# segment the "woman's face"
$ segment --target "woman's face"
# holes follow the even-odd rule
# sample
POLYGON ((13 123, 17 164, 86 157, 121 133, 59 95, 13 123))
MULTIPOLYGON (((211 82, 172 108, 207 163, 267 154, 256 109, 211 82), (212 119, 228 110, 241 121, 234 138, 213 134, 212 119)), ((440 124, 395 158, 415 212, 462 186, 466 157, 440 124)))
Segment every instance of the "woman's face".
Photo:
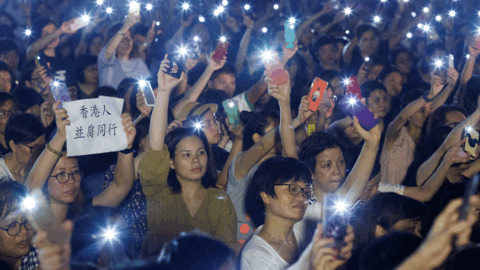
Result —
POLYGON ((325 150, 316 156, 316 163, 314 179, 314 186, 318 187, 323 191, 328 193, 335 192, 343 183, 345 179, 345 173, 346 167, 345 162, 342 151, 339 147, 336 147, 325 150))
POLYGON ((90 55, 98 56, 99 53, 102 48, 103 43, 103 39, 101 37, 97 37, 91 42, 89 51, 90 55))
POLYGON ((382 118, 386 116, 387 112, 388 112, 389 102, 386 92, 380 89, 379 89, 372 91, 370 95, 367 100, 367 106, 370 111, 375 114, 382 118))
POLYGON ((324 97, 323 95, 322 99, 326 99, 325 101, 329 106, 326 114, 326 118, 329 119, 332 115, 335 108, 335 97, 333 96, 333 92, 331 87, 329 87, 325 92, 324 97))
POLYGON ((398 54, 395 60, 395 67, 399 70, 404 74, 406 74, 410 73, 412 66, 412 61, 409 54, 406 52, 402 52, 398 54))
POLYGON ((97 85, 99 80, 98 69, 98 68, 97 64, 94 64, 85 68, 84 73, 85 83, 95 85, 97 85))
POLYGON ((201 179, 205 174, 207 170, 208 157, 206 151, 205 146, 200 138, 196 136, 191 136, 183 139, 176 146, 174 159, 170 159, 170 167, 176 171, 177 178, 188 181, 197 181, 201 179))
POLYGON ((339 98, 344 96, 345 89, 344 91, 344 86, 340 77, 336 77, 330 81, 330 86, 331 86, 333 90, 333 94, 339 98))
POLYGON ((0 92, 5 92, 10 93, 11 87, 12 89, 11 78, 10 73, 7 71, 0 71, 0 92))
MULTIPOLYGON (((31 240, 32 240, 34 234, 34 230, 28 230, 23 226, 21 226, 21 229, 18 235, 14 236, 10 236, 5 230, 0 230, 0 259, 7 259, 20 258, 28 254, 32 246, 31 240)), ((26 221, 26 218, 22 215, 20 215, 18 211, 14 211, 4 218, 5 209, 1 216, 0 227, 6 229, 10 226, 12 226, 14 222, 22 223, 26 221)), ((31 229, 31 225, 26 225, 30 227, 31 229)))
POLYGON ((397 72, 392 72, 386 76, 383 82, 384 85, 387 90, 387 94, 391 97, 395 97, 399 95, 402 89, 403 78, 401 74, 397 72))
POLYGON ((203 130, 207 138, 209 144, 212 145, 217 144, 219 143, 221 138, 220 131, 220 127, 218 121, 217 121, 215 116, 211 110, 208 110, 206 114, 204 116, 202 121, 203 123, 203 130))
POLYGON ((291 188, 296 188, 292 185, 297 185, 301 188, 306 189, 310 189, 305 182, 301 181, 293 182, 295 181, 291 180, 281 185, 275 185, 274 190, 275 190, 276 198, 271 197, 262 192, 262 197, 264 200, 267 215, 269 214, 277 217, 281 217, 290 220, 298 221, 302 220, 307 206, 307 197, 306 199, 301 191, 298 195, 293 195, 289 192, 291 188), (287 185, 291 185, 291 187, 287 185))
POLYGON ((5 131, 6 124, 11 114, 13 114, 17 113, 17 109, 18 110, 15 104, 12 100, 9 100, 4 103, 4 104, 0 106, 0 133, 4 135, 5 131))
POLYGON ((16 71, 18 67, 20 59, 19 54, 14 50, 7 52, 0 55, 0 60, 6 63, 10 67, 12 71, 16 71))
MULTIPOLYGON (((52 23, 50 23, 42 28, 42 38, 50 35, 57 31, 57 30, 56 26, 52 23)), ((49 49, 55 49, 59 44, 59 37, 56 37, 56 38, 52 40, 50 44, 48 44, 46 48, 49 49)))
POLYGON ((133 46, 133 40, 130 31, 126 31, 124 35, 122 40, 117 48, 117 57, 127 55, 129 55, 132 50, 133 46))
POLYGON ((362 53, 363 54, 368 55, 372 55, 376 54, 376 52, 378 45, 378 39, 375 35, 375 34, 372 30, 366 31, 368 32, 363 33, 360 39, 358 44, 362 53))
POLYGON ((448 126, 452 128, 454 128, 460 123, 466 119, 466 116, 462 113, 459 111, 450 111, 445 114, 445 125, 448 126))
POLYGON ((360 135, 355 127, 352 122, 351 124, 344 129, 344 135, 349 139, 352 144, 356 145, 360 144, 363 140, 363 139, 360 135))
POLYGON ((65 172, 71 174, 79 171, 78 165, 75 159, 67 157, 65 152, 62 157, 60 157, 50 176, 48 180, 48 191, 50 198, 58 202, 64 203, 68 204, 73 202, 76 198, 79 192, 80 188, 81 181, 74 181, 72 175, 68 175, 68 180, 66 183, 60 184, 55 177, 51 177, 65 172))
POLYGON ((427 103, 410 117, 409 119, 409 123, 410 123, 415 127, 419 129, 421 129, 423 126, 424 121, 425 121, 428 116, 430 112, 428 108, 431 104, 432 103, 427 103))
POLYGON ((44 145, 45 145, 45 139, 44 135, 42 135, 34 141, 30 143, 23 143, 15 144, 12 148, 12 150, 18 163, 24 166, 26 166, 33 152, 40 147, 44 145))

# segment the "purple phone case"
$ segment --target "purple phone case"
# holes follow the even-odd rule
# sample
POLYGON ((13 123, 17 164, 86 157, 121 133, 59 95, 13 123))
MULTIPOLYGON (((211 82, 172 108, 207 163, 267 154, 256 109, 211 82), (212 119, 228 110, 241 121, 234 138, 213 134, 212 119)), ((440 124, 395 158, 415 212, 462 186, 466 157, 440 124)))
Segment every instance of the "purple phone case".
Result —
POLYGON ((352 116, 356 116, 361 124, 365 130, 370 130, 377 125, 380 121, 374 118, 374 114, 368 110, 368 108, 364 106, 364 104, 359 100, 357 96, 350 93, 348 93, 340 100, 339 104, 341 108, 352 116), (352 98, 356 99, 356 104, 352 105, 348 102, 352 98))
POLYGON ((52 90, 55 101, 61 101, 61 103, 58 108, 62 108, 63 106, 63 102, 68 102, 72 101, 70 95, 70 94, 68 91, 67 85, 63 82, 58 82, 58 86, 54 86, 54 82, 52 82, 51 85, 51 90, 52 90))

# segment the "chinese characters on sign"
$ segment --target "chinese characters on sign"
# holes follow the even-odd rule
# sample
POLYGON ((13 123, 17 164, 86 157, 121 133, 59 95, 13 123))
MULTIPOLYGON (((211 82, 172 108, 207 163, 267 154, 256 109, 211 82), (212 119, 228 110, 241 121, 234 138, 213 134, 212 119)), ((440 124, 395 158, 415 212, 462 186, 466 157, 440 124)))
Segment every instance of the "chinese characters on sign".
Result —
POLYGON ((123 107, 123 99, 104 97, 100 97, 97 99, 88 99, 65 103, 64 106, 68 113, 71 124, 67 128, 67 150, 68 156, 76 156, 118 151, 125 149, 127 146, 126 135, 122 127, 121 120, 121 110, 123 107))

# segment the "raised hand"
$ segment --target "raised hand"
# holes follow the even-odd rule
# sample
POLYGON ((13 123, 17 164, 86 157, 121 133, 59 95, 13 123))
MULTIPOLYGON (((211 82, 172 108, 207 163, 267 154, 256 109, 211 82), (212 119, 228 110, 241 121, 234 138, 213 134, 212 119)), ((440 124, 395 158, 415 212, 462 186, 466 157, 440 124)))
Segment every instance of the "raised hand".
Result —
POLYGON ((153 108, 146 105, 145 98, 143 91, 138 91, 137 96, 136 94, 137 107, 143 116, 149 116, 153 108))
POLYGON ((57 132, 55 136, 57 136, 62 139, 66 140, 66 126, 70 126, 70 122, 68 119, 69 117, 66 110, 63 108, 58 108, 58 107, 61 103, 61 101, 58 101, 54 103, 53 109, 55 113, 56 117, 57 132))
POLYGON ((361 85, 367 81, 368 74, 366 68, 365 70, 366 61, 364 61, 364 62, 360 68, 356 76, 357 78, 357 82, 361 85))
MULTIPOLYGON (((51 243, 48 240, 46 232, 42 231, 38 231, 33 240, 33 244, 37 251, 39 263, 42 270, 70 270, 71 243, 69 241, 63 246, 49 244, 51 243)), ((65 230, 71 234, 73 226, 73 221, 65 221, 63 225, 65 230)))
POLYGON ((134 125, 133 124, 131 117, 129 113, 123 113, 121 116, 122 121, 122 125, 126 134, 127 138, 127 149, 131 149, 133 145, 133 142, 135 138, 136 134, 136 129, 134 125))
POLYGON ((298 41, 296 40, 295 39, 294 46, 292 49, 289 49, 286 47, 287 43, 284 44, 282 48, 282 52, 284 53, 282 55, 283 61, 281 62, 285 63, 289 60, 297 53, 298 49, 298 41))
POLYGON ((459 73, 453 67, 448 69, 447 74, 448 79, 447 80, 447 85, 449 85, 453 87, 455 86, 459 77, 459 73))
POLYGON ((165 73, 170 66, 168 65, 171 61, 167 60, 168 54, 164 55, 164 60, 162 60, 157 76, 158 80, 158 91, 167 91, 169 92, 175 87, 183 80, 185 75, 182 71, 181 78, 177 79, 165 73))
POLYGON ((300 105, 298 111, 298 115, 297 117, 300 122, 300 123, 304 123, 314 112, 310 110, 309 109, 309 104, 308 95, 306 95, 302 97, 300 105))
POLYGON ((350 225, 347 230, 347 236, 343 239, 347 245, 340 250, 340 252, 333 249, 328 246, 334 243, 334 238, 328 239, 322 237, 322 225, 318 224, 318 229, 314 237, 314 241, 312 250, 311 255, 311 269, 318 270, 333 270, 344 264, 351 256, 353 248, 353 244, 354 238, 353 229, 350 225))
MULTIPOLYGON (((375 127, 368 131, 367 131, 363 128, 359 122, 358 118, 355 116, 353 116, 353 123, 359 134, 366 142, 373 143, 379 143, 381 136, 382 131, 381 128, 381 124, 377 124, 375 127)), ((375 116, 375 119, 377 119, 377 116, 375 116)))
POLYGON ((225 64, 227 59, 225 55, 222 60, 219 62, 217 62, 213 59, 212 58, 215 52, 212 52, 210 55, 207 68, 208 68, 212 71, 215 71, 221 69, 225 64))
POLYGON ((44 126, 44 127, 48 127, 52 123, 55 118, 54 117, 51 113, 51 106, 52 106, 51 102, 46 101, 41 105, 40 110, 40 115, 41 121, 44 126))
POLYGON ((226 121, 226 125, 230 134, 230 138, 235 141, 242 141, 243 139, 243 125, 240 123, 235 126, 235 124, 230 124, 227 117, 225 120, 226 121))
POLYGON ((140 22, 141 18, 141 16, 133 13, 129 13, 125 19, 124 24, 127 28, 131 28, 132 27, 136 24, 140 22))
POLYGON ((183 127, 182 120, 174 120, 173 122, 168 125, 166 133, 168 134, 168 133, 177 128, 183 127))
POLYGON ((279 86, 277 85, 272 84, 270 79, 268 78, 266 79, 268 86, 268 94, 278 100, 279 104, 282 105, 290 102, 290 94, 291 92, 290 81, 287 83, 279 86))
POLYGON ((254 28, 254 24, 255 24, 253 20, 248 15, 244 14, 243 15, 243 20, 244 24, 248 27, 246 28, 252 30, 254 28))
POLYGON ((432 92, 435 97, 443 88, 444 86, 444 84, 442 84, 441 79, 439 76, 435 75, 434 76, 432 71, 430 84, 431 86, 431 94, 432 92))
POLYGON ((451 166, 454 164, 461 163, 465 163, 469 162, 470 158, 468 152, 467 154, 461 146, 465 143, 466 139, 463 139, 450 148, 445 155, 444 159, 445 158, 448 165, 451 166))

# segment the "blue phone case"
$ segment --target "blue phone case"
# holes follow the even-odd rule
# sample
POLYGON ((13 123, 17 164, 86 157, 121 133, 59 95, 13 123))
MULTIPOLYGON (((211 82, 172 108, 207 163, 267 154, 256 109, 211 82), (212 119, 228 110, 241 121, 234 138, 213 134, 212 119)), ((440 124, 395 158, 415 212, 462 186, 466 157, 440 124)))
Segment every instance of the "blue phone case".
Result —
POLYGON ((291 25, 289 22, 286 22, 284 26, 285 26, 285 40, 287 43, 286 48, 291 49, 293 49, 295 45, 294 46, 295 38, 295 28, 292 23, 291 25))
POLYGON ((374 118, 374 114, 368 110, 368 108, 359 100, 357 96, 351 93, 347 93, 340 101, 339 104, 341 108, 352 116, 356 116, 358 118, 359 122, 365 130, 370 130, 377 125, 380 121, 374 118), (351 99, 355 99, 355 104, 351 104, 350 101, 351 99))
POLYGON ((228 119, 230 124, 234 124, 236 126, 238 125, 240 121, 239 116, 239 110, 238 106, 235 102, 227 100, 225 100, 222 104, 225 110, 228 119), (234 106, 232 107, 229 103, 229 102, 233 102, 234 106))

